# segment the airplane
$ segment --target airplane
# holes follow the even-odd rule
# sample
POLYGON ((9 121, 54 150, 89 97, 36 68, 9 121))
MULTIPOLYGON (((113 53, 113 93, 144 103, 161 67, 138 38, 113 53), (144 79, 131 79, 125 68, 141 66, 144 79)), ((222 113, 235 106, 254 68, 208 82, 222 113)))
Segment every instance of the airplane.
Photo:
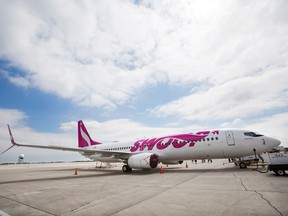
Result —
MULTIPOLYGON (((278 140, 249 130, 235 129, 223 129, 199 131, 195 133, 187 133, 172 135, 150 138, 141 139, 131 142, 119 143, 103 143, 93 140, 87 130, 82 120, 78 120, 78 148, 65 147, 61 146, 53 146, 51 145, 45 146, 15 143, 9 124, 8 127, 12 146, 3 152, 2 154, 15 146, 39 148, 78 152, 83 156, 96 161, 112 163, 115 162, 123 162, 122 172, 130 172, 134 169, 152 169, 157 167, 159 163, 166 164, 181 164, 185 160, 208 159, 231 158, 239 158, 255 154, 259 154, 270 150, 282 143, 278 140)), ((240 162, 240 168, 245 168, 246 166, 244 162, 240 162)))

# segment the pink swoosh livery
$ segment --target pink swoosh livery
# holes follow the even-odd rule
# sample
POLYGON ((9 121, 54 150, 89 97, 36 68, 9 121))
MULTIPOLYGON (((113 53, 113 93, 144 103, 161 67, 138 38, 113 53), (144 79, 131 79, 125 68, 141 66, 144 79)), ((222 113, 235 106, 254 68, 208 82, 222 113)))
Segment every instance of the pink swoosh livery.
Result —
POLYGON ((12 146, 2 153, 2 154, 15 146, 38 148, 50 149, 66 151, 78 152, 82 155, 96 161, 107 162, 123 162, 124 164, 122 168, 123 172, 130 172, 134 169, 147 169, 156 168, 159 163, 166 164, 177 164, 181 163, 185 160, 206 159, 227 158, 239 158, 250 155, 263 153, 272 149, 282 143, 278 140, 249 130, 233 129, 206 130, 194 133, 190 133, 171 135, 138 140, 131 142, 119 143, 103 143, 92 139, 81 119, 78 123, 78 148, 74 147, 32 145, 28 144, 20 144, 14 141, 10 127, 8 126, 12 146))
POLYGON ((156 138, 139 140, 135 142, 133 147, 129 150, 132 152, 143 151, 146 149, 149 150, 153 150, 155 146, 158 150, 163 150, 172 145, 174 149, 175 148, 181 148, 187 145, 190 147, 194 146, 196 142, 206 137, 210 132, 207 132, 209 133, 205 135, 203 134, 195 134, 197 135, 191 134, 183 134, 168 136, 156 138))

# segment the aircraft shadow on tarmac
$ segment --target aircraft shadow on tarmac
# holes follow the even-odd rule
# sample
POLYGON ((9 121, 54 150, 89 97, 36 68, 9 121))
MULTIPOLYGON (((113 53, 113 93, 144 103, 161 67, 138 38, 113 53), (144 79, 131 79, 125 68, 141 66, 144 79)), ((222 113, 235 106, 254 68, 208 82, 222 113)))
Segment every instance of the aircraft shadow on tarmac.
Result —
MULTIPOLYGON (((40 172, 47 172, 70 171, 71 175, 52 177, 45 175, 45 178, 21 179, 17 180, 5 181, 0 182, 0 184, 18 183, 23 182, 33 182, 50 181, 65 180, 72 179, 89 178, 93 178, 109 176, 129 176, 138 175, 136 176, 143 175, 151 175, 160 174, 160 168, 145 170, 134 170, 129 173, 123 173, 121 169, 117 170, 108 168, 81 168, 77 170, 77 175, 74 175, 74 169, 70 168, 60 169, 53 170, 51 169, 47 170, 43 170, 40 172)), ((209 173, 207 172, 214 173, 223 173, 236 172, 234 171, 241 172, 251 172, 253 169, 239 169, 239 167, 225 167, 218 169, 213 168, 199 169, 189 169, 181 167, 163 167, 164 173, 162 175, 174 173, 176 174, 187 173, 209 173)), ((274 173, 271 173, 271 176, 275 176, 274 173)))

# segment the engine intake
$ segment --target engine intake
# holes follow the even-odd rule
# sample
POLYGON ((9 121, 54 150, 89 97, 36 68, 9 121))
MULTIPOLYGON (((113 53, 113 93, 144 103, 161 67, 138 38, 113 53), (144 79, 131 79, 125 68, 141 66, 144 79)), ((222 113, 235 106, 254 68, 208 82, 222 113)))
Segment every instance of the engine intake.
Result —
POLYGON ((148 153, 143 153, 139 154, 133 155, 128 158, 128 166, 135 169, 142 169, 155 168, 158 166, 159 160, 158 156, 156 154, 148 153))

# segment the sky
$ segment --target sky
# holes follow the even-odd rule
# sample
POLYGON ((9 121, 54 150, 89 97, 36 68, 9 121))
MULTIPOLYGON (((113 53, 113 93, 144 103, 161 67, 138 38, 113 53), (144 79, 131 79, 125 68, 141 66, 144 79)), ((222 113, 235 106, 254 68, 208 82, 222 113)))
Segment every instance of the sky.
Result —
MULTIPOLYGON (((103 142, 134 140, 132 139, 188 132, 204 129, 229 128, 244 128, 280 139, 284 147, 288 145, 288 0, 257 0, 253 1, 233 0, 187 0, 183 1, 161 0, 114 0, 108 1, 102 0, 92 1, 36 0, 18 1, 0 0, 0 152, 10 147, 7 123, 11 126, 15 140, 21 143, 40 145, 55 145, 77 147, 77 121, 82 118, 93 139, 103 142)), ((0 156, 0 163, 17 162, 19 154, 24 154, 26 162, 39 162, 85 160, 82 156, 76 153, 15 147, 0 156)))

